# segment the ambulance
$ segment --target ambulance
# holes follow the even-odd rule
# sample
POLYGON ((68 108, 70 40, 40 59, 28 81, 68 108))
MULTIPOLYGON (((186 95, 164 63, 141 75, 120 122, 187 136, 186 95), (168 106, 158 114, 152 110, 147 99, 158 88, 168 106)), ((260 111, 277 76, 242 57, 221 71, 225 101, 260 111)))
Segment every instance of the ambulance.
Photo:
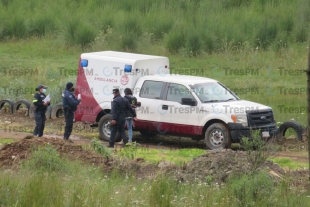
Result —
POLYGON ((272 108, 261 104, 241 99, 224 85, 218 81, 210 78, 176 74, 170 74, 170 66, 168 57, 110 51, 82 53, 78 65, 78 70, 75 95, 82 97, 82 101, 75 114, 75 121, 87 123, 94 127, 99 127, 99 137, 108 142, 110 138, 111 104, 113 97, 112 90, 117 87, 123 97, 125 88, 131 88, 139 103, 136 110, 138 119, 134 125, 134 129, 147 137, 157 134, 172 135, 191 138, 197 140, 204 140, 208 149, 216 149, 230 147, 230 143, 239 142, 242 137, 249 137, 254 130, 259 132, 262 138, 269 138, 276 132, 276 123, 274 119, 272 108))

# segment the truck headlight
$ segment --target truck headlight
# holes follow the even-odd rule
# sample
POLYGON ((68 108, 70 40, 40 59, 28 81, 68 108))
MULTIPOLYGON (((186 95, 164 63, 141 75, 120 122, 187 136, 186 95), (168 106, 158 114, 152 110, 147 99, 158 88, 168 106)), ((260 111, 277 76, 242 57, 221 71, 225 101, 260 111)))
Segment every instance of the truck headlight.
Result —
POLYGON ((232 119, 234 123, 240 123, 244 126, 246 127, 248 126, 247 117, 246 115, 231 115, 231 119, 232 119))

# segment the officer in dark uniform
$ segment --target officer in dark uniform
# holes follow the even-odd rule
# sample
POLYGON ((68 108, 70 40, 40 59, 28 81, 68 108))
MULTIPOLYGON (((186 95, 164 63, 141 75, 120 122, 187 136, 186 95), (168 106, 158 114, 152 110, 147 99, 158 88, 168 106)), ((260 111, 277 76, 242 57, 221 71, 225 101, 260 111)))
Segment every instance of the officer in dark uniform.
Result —
POLYGON ((128 141, 125 132, 125 119, 128 113, 128 111, 134 116, 132 117, 136 117, 136 113, 131 107, 127 99, 121 96, 120 97, 119 89, 113 89, 113 93, 114 97, 111 106, 111 113, 112 117, 110 129, 111 130, 111 134, 109 144, 109 146, 107 147, 114 148, 115 137, 118 130, 123 140, 124 146, 125 146, 128 141))
POLYGON ((43 101, 46 97, 45 93, 47 88, 47 87, 43 85, 39 85, 36 89, 36 91, 38 91, 34 96, 33 103, 35 107, 34 112, 35 123, 36 125, 34 130, 33 135, 38 137, 42 137, 45 125, 46 117, 45 115, 47 108, 50 104, 50 102, 49 101, 45 102, 43 101))
POLYGON ((80 103, 81 102, 81 98, 77 99, 74 95, 73 93, 74 89, 73 84, 72 82, 68 82, 66 85, 66 89, 62 94, 63 107, 64 111, 66 126, 65 124, 64 140, 66 141, 73 142, 69 138, 71 134, 73 126, 74 117, 74 113, 77 109, 77 107, 80 103))
MULTIPOLYGON (((133 121, 137 121, 137 117, 132 117, 134 116, 130 113, 128 113, 126 117, 126 123, 128 131, 128 132, 129 143, 132 142, 132 133, 133 121)), ((131 106, 134 111, 137 106, 137 99, 134 95, 133 97, 132 90, 129 88, 125 88, 124 92, 125 94, 124 98, 126 98, 131 105, 131 106)))

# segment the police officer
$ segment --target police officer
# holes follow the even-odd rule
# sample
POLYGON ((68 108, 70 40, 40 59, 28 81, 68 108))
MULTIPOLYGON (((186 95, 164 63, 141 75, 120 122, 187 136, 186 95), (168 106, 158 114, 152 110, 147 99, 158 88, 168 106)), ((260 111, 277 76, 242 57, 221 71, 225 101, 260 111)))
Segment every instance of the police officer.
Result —
POLYGON ((63 107, 64 111, 66 126, 65 124, 64 140, 66 141, 73 142, 69 138, 71 134, 73 126, 74 114, 74 113, 77 109, 77 107, 80 103, 81 102, 81 98, 78 99, 74 96, 73 91, 75 90, 72 82, 68 82, 66 85, 66 89, 62 94, 63 107))
POLYGON ((120 97, 119 89, 113 89, 113 93, 114 97, 111 106, 111 113, 112 117, 110 129, 111 130, 111 134, 109 144, 109 146, 107 147, 114 148, 115 137, 118 130, 123 140, 124 146, 125 146, 128 141, 125 132, 125 119, 128 112, 128 111, 134 116, 132 117, 136 117, 136 113, 131 107, 127 99, 121 96, 120 97))
POLYGON ((47 108, 50 104, 50 101, 45 101, 47 102, 42 101, 46 98, 46 95, 45 95, 47 87, 43 85, 39 85, 36 89, 36 91, 38 91, 34 96, 33 103, 35 107, 34 112, 35 123, 36 125, 33 134, 34 136, 41 137, 43 136, 43 132, 45 127, 46 116, 45 115, 47 108))

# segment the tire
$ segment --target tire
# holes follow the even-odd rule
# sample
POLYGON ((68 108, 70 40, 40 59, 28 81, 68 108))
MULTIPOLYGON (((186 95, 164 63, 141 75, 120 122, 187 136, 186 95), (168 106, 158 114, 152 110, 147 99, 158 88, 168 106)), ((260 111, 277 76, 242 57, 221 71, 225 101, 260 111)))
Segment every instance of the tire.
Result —
POLYGON ((207 149, 212 149, 210 150, 225 148, 230 148, 231 144, 231 136, 228 128, 225 124, 221 123, 214 123, 209 126, 205 132, 205 141, 207 149))
POLYGON ((296 133, 297 137, 295 138, 299 141, 302 141, 302 135, 304 130, 302 126, 297 122, 292 120, 293 121, 289 121, 282 123, 278 129, 276 135, 275 133, 276 140, 280 142, 283 141, 284 137, 285 134, 288 128, 292 128, 296 133))
POLYGON ((15 103, 13 107, 13 112, 15 115, 20 108, 20 106, 24 105, 26 107, 27 111, 25 114, 25 116, 28 116, 29 114, 31 105, 29 101, 27 100, 20 100, 16 102, 15 103))
POLYGON ((35 106, 33 104, 30 106, 29 113, 29 118, 34 118, 34 112, 35 106))
MULTIPOLYGON (((110 133, 111 135, 110 128, 110 122, 112 118, 113 117, 109 114, 105 115, 100 119, 100 120, 98 124, 98 128, 100 139, 101 139, 108 142, 110 141, 110 133)), ((119 133, 117 132, 115 140, 115 142, 117 142, 121 141, 121 137, 119 133)))
POLYGON ((146 130, 140 130, 140 132, 139 130, 140 134, 147 138, 150 138, 156 136, 156 134, 157 133, 146 130))
POLYGON ((50 104, 50 107, 49 105, 45 114, 46 115, 46 119, 51 119, 51 115, 52 107, 50 104))
POLYGON ((64 117, 64 114, 63 107, 62 103, 58 103, 58 104, 52 106, 51 115, 51 119, 55 119, 64 117))
POLYGON ((1 100, 0 103, 0 111, 1 111, 3 107, 6 103, 9 104, 10 108, 10 113, 13 114, 14 110, 14 102, 12 100, 8 99, 3 99, 5 100, 1 100))

